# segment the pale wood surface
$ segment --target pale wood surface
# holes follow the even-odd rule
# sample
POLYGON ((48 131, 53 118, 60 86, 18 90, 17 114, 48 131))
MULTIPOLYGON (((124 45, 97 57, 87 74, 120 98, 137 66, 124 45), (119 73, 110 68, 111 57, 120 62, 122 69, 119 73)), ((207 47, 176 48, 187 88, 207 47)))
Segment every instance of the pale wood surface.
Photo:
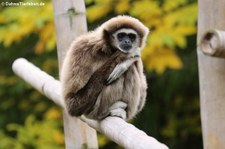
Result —
POLYGON ((212 56, 218 57, 225 58, 225 31, 219 30, 211 30, 209 31, 202 37, 200 45, 200 51, 201 49, 203 53, 207 55, 212 56))
MULTIPOLYGON (((198 47, 198 60, 199 68, 200 90, 201 118, 203 135, 204 149, 225 149, 225 58, 218 58, 205 55, 201 52, 200 47, 198 47)), ((198 46, 202 37, 208 30, 212 30, 216 29, 221 30, 225 30, 225 0, 198 0, 199 8, 198 31, 198 46)))
MULTIPOLYGON (((62 63, 66 53, 69 48, 70 45, 75 38, 80 35, 86 32, 87 32, 87 27, 84 1, 82 0, 53 0, 54 16, 55 25, 57 38, 57 47, 59 67, 59 70, 61 70, 62 63)), ((91 148, 98 148, 97 137, 96 131, 81 121, 79 119, 70 117, 67 112, 63 110, 64 125, 64 129, 66 149, 70 149, 91 148)))
MULTIPOLYGON (((167 146, 159 142, 154 138, 149 136, 145 133, 132 125, 127 123, 120 118, 114 117, 109 117, 99 122, 88 119, 82 116, 82 120, 95 129, 99 131, 118 144, 127 149, 168 149, 167 146)), ((15 60, 13 67, 13 71, 19 76, 23 79, 29 84, 30 84, 35 88, 44 94, 56 103, 60 105, 64 109, 65 106, 62 98, 61 97, 61 90, 59 81, 56 80, 26 60, 22 58, 15 60)), ((87 131, 83 127, 79 127, 79 131, 75 126, 71 126, 71 130, 68 130, 69 135, 73 136, 74 133, 81 133, 87 131)), ((82 138, 82 141, 88 141, 96 137, 89 134, 89 138, 82 138)), ((68 148, 79 149, 80 147, 73 145, 68 144, 71 145, 66 147, 68 148)), ((70 119, 69 123, 74 120, 77 124, 77 118, 73 117, 69 117, 70 119)), ((80 141, 78 137, 77 140, 73 140, 73 138, 66 138, 73 142, 80 141)), ((92 148, 89 145, 88 148, 92 148)), ((67 122, 67 119, 64 120, 67 122)), ((81 126, 84 126, 83 123, 81 126)))

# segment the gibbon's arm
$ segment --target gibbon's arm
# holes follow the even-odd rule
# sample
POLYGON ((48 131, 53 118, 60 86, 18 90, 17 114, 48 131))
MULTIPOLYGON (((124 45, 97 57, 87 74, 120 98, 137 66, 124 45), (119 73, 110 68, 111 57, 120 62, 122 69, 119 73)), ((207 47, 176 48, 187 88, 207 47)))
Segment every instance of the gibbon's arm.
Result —
POLYGON ((128 70, 128 68, 137 60, 135 59, 129 59, 119 64, 117 64, 115 68, 109 76, 107 80, 107 84, 111 84, 111 83, 119 78, 124 72, 128 70))
POLYGON ((62 88, 63 97, 65 101, 68 112, 72 115, 80 115, 80 113, 75 110, 73 114, 73 110, 77 108, 79 112, 80 105, 81 106, 88 101, 83 101, 77 98, 75 98, 75 96, 78 92, 82 92, 82 90, 90 79, 94 72, 93 68, 92 68, 95 64, 94 62, 96 61, 89 51, 87 51, 88 46, 85 46, 88 44, 84 43, 80 43, 78 42, 69 50, 65 58, 61 72, 61 76, 62 88))
POLYGON ((138 112, 140 112, 143 108, 145 104, 147 93, 146 91, 147 89, 147 85, 146 78, 143 72, 143 63, 141 59, 139 59, 136 63, 137 66, 136 67, 139 73, 139 76, 141 81, 141 85, 140 90, 141 88, 140 96, 141 94, 140 98, 140 102, 138 108, 138 112))
MULTIPOLYGON (((128 59, 129 59, 127 54, 121 53, 123 52, 118 51, 102 66, 95 72, 93 74, 84 87, 71 97, 71 101, 68 107, 68 110, 70 114, 75 116, 79 116, 83 114, 87 114, 91 111, 93 106, 94 106, 97 99, 100 93, 106 84, 107 78, 108 78, 110 74, 116 66, 118 64, 128 59), (75 101, 80 101, 78 102, 73 102, 75 101)), ((131 59, 135 59, 137 58, 133 58, 131 59)))
POLYGON ((88 52, 84 52, 79 49, 74 50, 76 49, 68 51, 68 52, 63 63, 63 66, 61 72, 61 78, 63 89, 63 93, 64 97, 71 92, 74 93, 75 93, 82 88, 83 88, 90 78, 93 73, 92 66, 91 64, 95 61, 90 55, 88 52))
POLYGON ((140 47, 139 49, 138 47, 134 53, 132 53, 132 57, 135 57, 133 58, 131 58, 126 60, 121 63, 117 64, 115 68, 109 76, 107 80, 107 84, 110 84, 117 79, 126 71, 127 71, 130 66, 136 61, 138 60, 136 59, 135 58, 136 57, 140 57, 141 53, 140 47))

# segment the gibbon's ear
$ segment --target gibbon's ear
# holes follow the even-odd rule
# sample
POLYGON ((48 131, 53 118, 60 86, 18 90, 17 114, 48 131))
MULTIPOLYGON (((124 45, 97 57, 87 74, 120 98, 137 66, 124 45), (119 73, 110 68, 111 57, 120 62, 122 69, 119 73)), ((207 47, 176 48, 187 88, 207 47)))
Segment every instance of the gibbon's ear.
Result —
POLYGON ((112 49, 113 49, 111 41, 112 41, 112 37, 109 32, 105 29, 103 29, 102 32, 102 38, 104 42, 104 44, 102 46, 102 50, 100 50, 106 54, 111 54, 112 53, 112 49))

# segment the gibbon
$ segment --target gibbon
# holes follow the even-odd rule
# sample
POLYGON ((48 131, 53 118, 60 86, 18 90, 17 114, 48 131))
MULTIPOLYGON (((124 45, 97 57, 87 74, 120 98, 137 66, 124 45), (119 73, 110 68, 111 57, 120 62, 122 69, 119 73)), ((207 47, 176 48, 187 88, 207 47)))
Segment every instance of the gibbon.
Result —
POLYGON ((112 18, 104 23, 96 29, 78 37, 72 44, 66 55, 61 71, 62 93, 66 104, 66 108, 69 114, 73 116, 79 116, 84 115, 89 118, 97 120, 101 120, 108 116, 117 116, 127 120, 132 118, 143 108, 146 98, 146 93, 147 87, 146 78, 143 72, 143 64, 140 55, 141 49, 144 48, 147 36, 149 32, 148 28, 145 26, 138 20, 132 17, 123 15, 112 18))

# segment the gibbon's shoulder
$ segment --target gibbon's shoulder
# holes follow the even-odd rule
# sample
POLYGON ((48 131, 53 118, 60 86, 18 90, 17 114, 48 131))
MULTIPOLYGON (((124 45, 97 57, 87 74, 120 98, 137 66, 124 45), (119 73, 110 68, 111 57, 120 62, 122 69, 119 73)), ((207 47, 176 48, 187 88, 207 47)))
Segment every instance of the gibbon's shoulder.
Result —
POLYGON ((103 47, 104 39, 102 38, 102 34, 99 32, 95 30, 94 31, 90 31, 77 37, 71 44, 69 50, 71 55, 71 51, 74 55, 75 54, 82 52, 82 53, 86 51, 90 51, 91 53, 89 54, 93 54, 98 51, 102 49, 103 47))
POLYGON ((72 44, 87 43, 91 41, 92 40, 93 40, 97 39, 98 35, 97 34, 99 33, 92 31, 90 31, 88 32, 78 36, 73 42, 72 44))

